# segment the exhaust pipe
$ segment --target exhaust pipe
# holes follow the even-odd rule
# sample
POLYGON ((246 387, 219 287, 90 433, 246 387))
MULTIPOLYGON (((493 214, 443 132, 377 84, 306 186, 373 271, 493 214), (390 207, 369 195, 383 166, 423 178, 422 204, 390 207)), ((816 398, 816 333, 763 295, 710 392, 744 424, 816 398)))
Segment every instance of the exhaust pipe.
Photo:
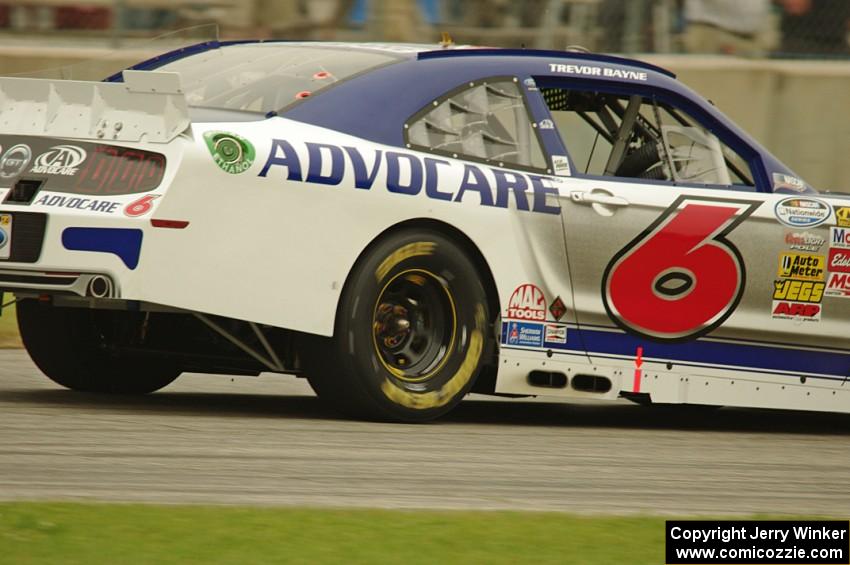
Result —
POLYGON ((112 295, 112 287, 113 289, 112 281, 107 277, 100 275, 95 275, 90 280, 87 287, 87 296, 97 298, 110 298, 112 295))

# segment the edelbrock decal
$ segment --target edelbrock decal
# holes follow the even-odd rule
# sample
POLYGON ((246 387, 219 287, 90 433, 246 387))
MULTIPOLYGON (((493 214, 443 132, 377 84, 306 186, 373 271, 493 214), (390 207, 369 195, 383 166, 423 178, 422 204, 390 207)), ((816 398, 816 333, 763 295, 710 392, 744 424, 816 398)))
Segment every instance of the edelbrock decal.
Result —
POLYGON ((831 209, 825 202, 811 198, 805 198, 794 197, 784 199, 777 203, 775 209, 775 215, 780 222, 788 226, 799 228, 809 228, 822 224, 830 217, 831 209))

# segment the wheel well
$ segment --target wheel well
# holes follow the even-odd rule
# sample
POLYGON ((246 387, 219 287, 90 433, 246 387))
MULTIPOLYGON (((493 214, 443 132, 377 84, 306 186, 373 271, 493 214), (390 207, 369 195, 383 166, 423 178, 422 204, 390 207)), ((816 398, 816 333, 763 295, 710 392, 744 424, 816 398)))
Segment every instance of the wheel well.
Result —
POLYGON ((398 231, 417 228, 438 231, 461 246, 472 262, 481 279, 486 294, 488 305, 491 315, 491 322, 495 321, 496 317, 500 311, 500 306, 497 289, 493 275, 485 258, 473 241, 460 230, 449 224, 431 219, 421 218, 404 221, 389 227, 379 234, 363 249, 349 272, 343 290, 349 283, 351 275, 368 251, 379 241, 398 231))

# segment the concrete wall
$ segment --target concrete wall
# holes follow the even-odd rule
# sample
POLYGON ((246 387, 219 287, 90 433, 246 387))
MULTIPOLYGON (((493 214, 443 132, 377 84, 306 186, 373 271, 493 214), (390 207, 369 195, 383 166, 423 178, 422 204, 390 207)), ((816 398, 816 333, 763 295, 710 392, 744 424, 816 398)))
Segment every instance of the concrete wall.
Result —
MULTIPOLYGON (((850 62, 788 61, 754 61, 720 57, 664 56, 641 57, 674 71, 682 81, 713 101, 720 109, 816 188, 850 192, 850 62)), ((151 55, 146 51, 114 52, 104 49, 25 46, 0 47, 0 75, 23 73, 44 69, 54 69, 40 76, 93 80, 105 76, 151 55), (70 74, 59 67, 72 65, 70 74)))

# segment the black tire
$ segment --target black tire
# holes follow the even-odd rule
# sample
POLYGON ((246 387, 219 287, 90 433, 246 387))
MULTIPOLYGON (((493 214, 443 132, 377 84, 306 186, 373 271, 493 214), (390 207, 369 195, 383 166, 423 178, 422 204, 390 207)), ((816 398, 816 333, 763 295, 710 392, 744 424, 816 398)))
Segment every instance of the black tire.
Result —
POLYGON ((109 341, 119 328, 136 323, 139 313, 57 307, 29 299, 17 303, 18 324, 23 343, 33 361, 45 375, 58 384, 75 391, 120 394, 146 394, 157 390, 171 383, 181 374, 176 366, 164 361, 144 358, 129 359, 110 352, 109 341))
POLYGON ((435 419, 452 409, 471 388, 486 359, 492 337, 489 328, 490 315, 485 292, 476 269, 461 247, 439 232, 428 230, 404 230, 386 237, 369 248, 353 270, 342 292, 333 339, 306 335, 301 342, 300 353, 308 380, 316 393, 342 411, 356 417, 391 421, 422 422, 435 419))

